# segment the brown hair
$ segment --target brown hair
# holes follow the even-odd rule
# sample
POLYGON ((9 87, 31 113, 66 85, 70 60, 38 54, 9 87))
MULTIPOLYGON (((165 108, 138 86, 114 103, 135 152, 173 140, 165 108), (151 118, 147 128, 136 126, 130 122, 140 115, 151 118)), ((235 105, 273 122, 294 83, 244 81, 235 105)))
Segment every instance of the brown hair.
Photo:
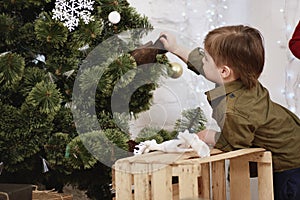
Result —
POLYGON ((204 40, 204 47, 206 51, 210 54, 217 66, 226 65, 231 68, 236 76, 239 77, 245 86, 250 89, 256 85, 258 77, 259 77, 263 69, 265 59, 265 55, 263 42, 263 38, 261 34, 257 29, 248 26, 240 25, 235 26, 226 26, 214 29, 207 34, 204 40))

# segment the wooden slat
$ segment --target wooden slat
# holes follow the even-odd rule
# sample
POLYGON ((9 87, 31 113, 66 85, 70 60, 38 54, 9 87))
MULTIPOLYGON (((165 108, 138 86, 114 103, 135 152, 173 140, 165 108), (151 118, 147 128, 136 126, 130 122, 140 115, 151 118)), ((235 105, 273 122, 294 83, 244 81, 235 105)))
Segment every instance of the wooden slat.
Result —
POLYGON ((134 177, 134 198, 137 200, 150 200, 150 184, 149 175, 146 173, 141 173, 139 174, 135 174, 134 177))
POLYGON ((236 158, 230 159, 230 200, 249 200, 251 199, 250 188, 250 179, 249 166, 249 162, 242 157, 240 158, 236 158))
POLYGON ((266 150, 262 148, 249 148, 247 149, 242 149, 228 152, 208 157, 195 159, 181 160, 174 162, 174 164, 178 164, 182 165, 186 164, 190 165, 191 164, 199 164, 212 162, 221 160, 233 158, 246 155, 249 154, 261 152, 263 152, 266 150))
POLYGON ((148 165, 150 164, 132 163, 131 164, 131 174, 133 174, 134 190, 134 195, 135 199, 151 200, 150 199, 150 184, 149 175, 151 174, 152 170, 152 168, 148 165))
POLYGON ((155 152, 151 152, 153 153, 144 154, 131 157, 123 159, 124 160, 131 163, 150 163, 167 164, 171 164, 180 159, 182 159, 182 157, 188 155, 184 153, 171 153, 155 152))
MULTIPOLYGON (((116 188, 115 177, 116 177, 115 172, 115 167, 113 164, 112 169, 112 190, 116 191, 115 190, 116 188)), ((112 200, 116 200, 115 196, 114 198, 113 196, 112 200)))
MULTIPOLYGON (((259 199, 262 200, 272 200, 274 199, 273 188, 273 175, 272 162, 268 163, 258 163, 258 189, 259 199)), ((271 152, 265 152, 264 157, 271 158, 271 152)))
POLYGON ((178 167, 181 171, 181 173, 179 175, 179 198, 182 199, 193 198, 197 198, 198 196, 198 176, 199 172, 197 167, 194 165, 185 165, 183 166, 178 166, 178 167))
POLYGON ((179 184, 177 183, 173 184, 172 183, 173 195, 172 200, 179 200, 179 184))
POLYGON ((116 196, 116 200, 125 200, 123 199, 129 200, 133 200, 132 189, 132 184, 133 186, 132 180, 132 176, 130 173, 130 164, 127 162, 123 162, 121 163, 115 164, 115 178, 116 196))
POLYGON ((201 175, 198 179, 199 189, 199 196, 203 199, 211 199, 210 196, 210 164, 208 163, 203 163, 205 164, 201 164, 201 175))
POLYGON ((226 183, 225 164, 225 160, 219 160, 221 161, 212 162, 212 184, 213 200, 222 200, 226 199, 226 183))
POLYGON ((155 166, 155 164, 153 164, 153 168, 158 170, 152 172, 151 181, 151 190, 152 200, 172 199, 172 171, 170 166, 165 166, 167 167, 162 168, 159 166, 155 166))
MULTIPOLYGON (((198 154, 195 152, 175 153, 165 153, 160 151, 156 151, 154 152, 153 152, 145 154, 133 156, 121 159, 120 159, 116 162, 123 162, 125 161, 131 163, 155 163, 168 164, 172 164, 177 161, 180 160, 186 160, 192 158, 199 158, 198 154)), ((210 153, 212 155, 214 155, 222 153, 223 152, 217 149, 212 149, 210 153)))
POLYGON ((249 162, 253 162, 268 163, 272 163, 272 156, 265 156, 265 153, 272 153, 268 151, 267 152, 263 152, 255 153, 247 155, 244 156, 246 160, 247 159, 249 162))

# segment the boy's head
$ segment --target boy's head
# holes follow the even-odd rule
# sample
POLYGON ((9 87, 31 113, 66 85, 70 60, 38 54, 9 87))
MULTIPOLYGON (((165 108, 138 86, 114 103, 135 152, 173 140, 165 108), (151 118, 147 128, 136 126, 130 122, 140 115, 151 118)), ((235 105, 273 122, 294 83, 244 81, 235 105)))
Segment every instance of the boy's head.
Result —
POLYGON ((235 78, 240 79, 247 88, 251 88, 256 85, 257 80, 261 73, 263 69, 265 57, 264 49, 263 40, 261 33, 256 29, 248 26, 240 25, 235 26, 227 26, 218 28, 211 31, 207 34, 204 40, 204 47, 206 52, 211 56, 215 63, 217 67, 226 66, 232 70, 235 78))

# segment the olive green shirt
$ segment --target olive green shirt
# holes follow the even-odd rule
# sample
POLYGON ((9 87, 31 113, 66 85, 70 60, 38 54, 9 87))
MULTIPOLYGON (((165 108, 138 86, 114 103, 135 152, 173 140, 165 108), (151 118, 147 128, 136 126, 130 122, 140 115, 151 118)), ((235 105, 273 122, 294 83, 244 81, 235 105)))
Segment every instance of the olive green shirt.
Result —
MULTIPOLYGON (((264 148, 272 152, 273 166, 274 171, 276 172, 300 167, 300 119, 293 113, 287 109, 271 100, 267 89, 258 82, 254 88, 250 89, 245 88, 241 81, 238 80, 218 86, 210 91, 206 92, 207 98, 213 110, 212 116, 217 122, 221 129, 221 134, 217 137, 216 148, 225 151, 229 151, 242 148, 259 147, 264 148)), ((198 74, 204 75, 202 64, 202 56, 197 48, 189 54, 188 67, 198 74)))

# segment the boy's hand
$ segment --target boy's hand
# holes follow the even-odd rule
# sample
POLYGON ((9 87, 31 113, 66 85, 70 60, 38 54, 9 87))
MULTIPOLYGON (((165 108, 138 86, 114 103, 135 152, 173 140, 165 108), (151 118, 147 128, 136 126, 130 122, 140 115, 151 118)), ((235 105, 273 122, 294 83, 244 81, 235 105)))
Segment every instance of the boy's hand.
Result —
POLYGON ((173 35, 170 33, 166 32, 162 32, 159 39, 163 44, 165 49, 170 52, 176 55, 177 56, 186 63, 187 63, 188 59, 188 56, 190 52, 190 50, 184 48, 184 47, 177 44, 175 35, 173 35))
POLYGON ((176 37, 173 35, 167 32, 162 32, 160 35, 160 40, 163 44, 165 49, 172 53, 176 53, 177 49, 179 48, 176 41, 176 37))
POLYGON ((201 131, 197 133, 196 133, 200 139, 209 145, 213 145, 214 147, 215 143, 215 137, 216 131, 214 130, 206 129, 201 131))

